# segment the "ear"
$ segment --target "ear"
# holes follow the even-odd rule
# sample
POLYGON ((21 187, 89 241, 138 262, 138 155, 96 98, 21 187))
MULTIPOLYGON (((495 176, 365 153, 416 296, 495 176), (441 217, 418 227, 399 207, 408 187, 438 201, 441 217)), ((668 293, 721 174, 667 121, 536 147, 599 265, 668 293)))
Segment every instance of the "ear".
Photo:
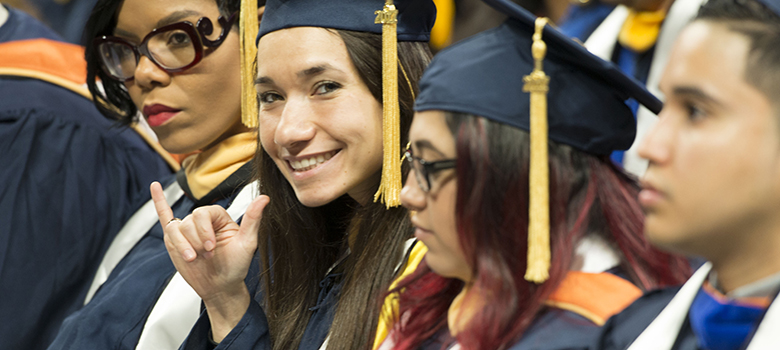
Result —
POLYGON ((258 19, 258 23, 262 21, 262 19, 265 9, 265 4, 264 6, 258 7, 257 13, 258 19))

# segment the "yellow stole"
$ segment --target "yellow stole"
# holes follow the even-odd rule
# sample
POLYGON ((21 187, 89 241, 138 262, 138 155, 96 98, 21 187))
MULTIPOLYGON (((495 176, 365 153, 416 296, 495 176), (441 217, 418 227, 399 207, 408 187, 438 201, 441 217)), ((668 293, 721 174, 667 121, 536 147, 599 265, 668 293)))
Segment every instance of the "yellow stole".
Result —
POLYGON ((187 158, 183 162, 187 183, 191 193, 196 199, 200 199, 225 180, 253 157, 256 151, 257 135, 253 130, 234 135, 211 147, 187 158))
POLYGON ((661 25, 666 16, 667 9, 663 9, 652 12, 638 12, 631 9, 627 18, 623 25, 618 37, 618 41, 624 47, 638 53, 643 53, 655 45, 659 35, 661 25))

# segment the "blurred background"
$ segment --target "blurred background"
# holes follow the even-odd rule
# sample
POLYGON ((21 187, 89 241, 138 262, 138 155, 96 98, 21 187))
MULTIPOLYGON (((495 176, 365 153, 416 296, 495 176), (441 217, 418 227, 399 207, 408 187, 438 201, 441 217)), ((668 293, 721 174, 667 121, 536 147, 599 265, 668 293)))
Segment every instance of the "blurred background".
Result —
MULTIPOLYGON (((496 26, 505 20, 504 16, 478 0, 434 0, 438 9, 437 21, 432 36, 431 44, 434 50, 439 50, 454 42, 474 34, 496 26)), ((1 0, 2 3, 26 12, 44 23, 58 33, 68 42, 84 45, 85 43, 82 37, 83 27, 96 0, 1 0)), ((539 16, 547 16, 557 23, 564 19, 569 7, 579 4, 578 0, 512 0, 539 16)))

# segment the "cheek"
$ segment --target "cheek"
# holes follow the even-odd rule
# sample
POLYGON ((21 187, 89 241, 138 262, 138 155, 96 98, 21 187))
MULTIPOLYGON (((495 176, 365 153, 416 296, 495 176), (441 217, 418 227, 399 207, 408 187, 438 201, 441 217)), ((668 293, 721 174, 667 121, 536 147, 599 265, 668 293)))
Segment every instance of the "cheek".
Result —
POLYGON ((443 244, 456 262, 459 267, 466 265, 466 259, 462 249, 458 235, 456 216, 456 206, 457 188, 456 181, 452 180, 439 190, 435 201, 430 201, 428 205, 432 207, 433 219, 435 232, 439 233, 443 244))
POLYGON ((141 109, 143 102, 143 96, 140 88, 135 84, 134 85, 134 80, 124 83, 125 86, 131 99, 137 108, 141 109))
POLYGON ((261 113, 258 118, 259 132, 259 136, 261 145, 266 152, 273 157, 275 157, 278 151, 276 143, 274 141, 274 135, 276 131, 277 125, 275 120, 266 116, 261 113))

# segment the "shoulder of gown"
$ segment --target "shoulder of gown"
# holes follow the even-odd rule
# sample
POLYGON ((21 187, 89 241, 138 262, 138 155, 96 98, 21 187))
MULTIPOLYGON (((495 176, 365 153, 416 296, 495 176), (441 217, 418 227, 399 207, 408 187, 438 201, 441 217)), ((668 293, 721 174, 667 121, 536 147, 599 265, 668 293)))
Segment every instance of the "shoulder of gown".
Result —
POLYGON ((678 292, 681 287, 670 287, 651 291, 645 294, 621 312, 610 318, 603 327, 601 332, 591 348, 595 350, 619 349, 622 350, 627 348, 647 327, 661 312, 678 292))
MULTIPOLYGON (((80 310, 74 313, 65 320, 56 338, 49 349, 135 349, 151 312, 168 283, 176 272, 165 247, 162 228, 158 221, 135 245, 111 272, 107 279, 97 291, 93 299, 80 310)), ((185 195, 171 205, 175 217, 184 217, 197 207, 194 200, 185 195)), ((225 207, 233 200, 236 194, 213 203, 225 207)), ((167 182, 175 181, 172 176, 167 182)), ((148 193, 145 199, 149 199, 148 193)))
MULTIPOLYGON (((118 128, 98 112, 90 100, 59 86, 36 79, 0 76, 0 184, 0 257, 0 295, 4 296, 0 308, 0 318, 13 321, 0 326, 0 337, 7 347, 17 349, 42 349, 52 340, 65 317, 81 307, 93 274, 111 240, 134 210, 139 193, 148 190, 149 184, 171 173, 167 165, 153 149, 133 130, 118 128)), ((17 39, 3 30, 0 36, 6 40, 17 39)), ((44 29, 28 24, 31 31, 44 29)), ((12 10, 12 16, 21 16, 18 11, 12 10)))

